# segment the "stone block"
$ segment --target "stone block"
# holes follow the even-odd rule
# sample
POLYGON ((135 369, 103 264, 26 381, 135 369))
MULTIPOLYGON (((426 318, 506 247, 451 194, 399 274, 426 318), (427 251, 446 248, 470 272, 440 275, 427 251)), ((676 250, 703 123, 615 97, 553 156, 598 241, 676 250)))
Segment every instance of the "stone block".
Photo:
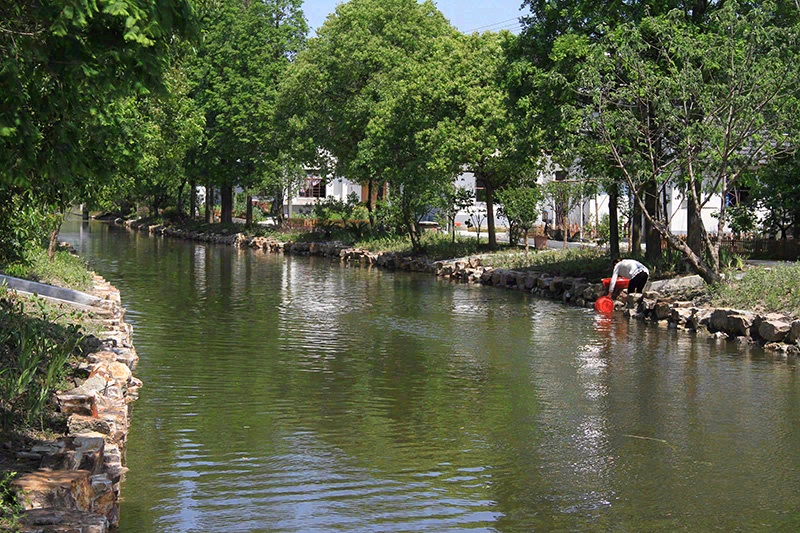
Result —
POLYGON ((713 332, 721 331, 726 332, 728 325, 728 320, 729 310, 725 309, 714 309, 711 314, 709 319, 708 326, 709 330, 713 332))
POLYGON ((780 320, 763 320, 758 327, 758 335, 768 343, 782 342, 787 336, 791 330, 792 326, 790 323, 780 320))
POLYGON ((68 425, 69 431, 73 434, 96 432, 105 435, 110 436, 114 433, 114 429, 105 419, 80 415, 71 415, 68 419, 68 425))
POLYGON ((750 313, 737 313, 728 315, 728 323, 725 331, 731 335, 736 337, 741 336, 749 337, 751 333, 751 329, 755 320, 755 316, 750 313))
POLYGON ((787 335, 785 342, 791 344, 796 344, 800 338, 800 320, 796 320, 792 322, 790 331, 787 335))
POLYGON ((559 294, 565 290, 564 277, 553 277, 549 288, 552 293, 559 294))
POLYGON ((501 269, 496 269, 491 272, 490 280, 492 286, 498 286, 502 283, 504 275, 504 271, 501 269))
POLYGON ((43 469, 22 476, 13 482, 12 486, 25 509, 38 509, 49 508, 84 511, 90 511, 92 500, 94 495, 91 486, 91 479, 92 473, 86 470, 54 471, 47 469, 43 469))
POLYGON ((701 309, 693 314, 693 322, 692 327, 697 330, 704 328, 709 329, 710 319, 713 313, 709 310, 705 309, 701 309))
POLYGON ((31 533, 107 533, 109 529, 109 524, 106 517, 89 512, 48 509, 35 509, 25 512, 22 517, 23 531, 31 533))
POLYGON ((87 416, 97 416, 96 394, 92 392, 90 393, 74 393, 68 392, 57 395, 60 411, 67 415, 77 414, 87 416))
POLYGON ((692 309, 684 307, 673 307, 671 314, 671 321, 676 324, 680 326, 690 326, 694 312, 692 309))
POLYGON ((537 277, 533 274, 529 274, 525 277, 525 281, 524 286, 527 291, 529 291, 533 289, 537 282, 537 277))
POLYGON ((672 309, 669 303, 665 302, 658 302, 652 312, 652 315, 655 320, 661 321, 669 319, 672 315, 672 309))
POLYGON ((107 365, 107 370, 111 378, 115 380, 119 384, 124 384, 128 382, 132 376, 132 372, 128 366, 122 363, 118 362, 112 362, 107 365))

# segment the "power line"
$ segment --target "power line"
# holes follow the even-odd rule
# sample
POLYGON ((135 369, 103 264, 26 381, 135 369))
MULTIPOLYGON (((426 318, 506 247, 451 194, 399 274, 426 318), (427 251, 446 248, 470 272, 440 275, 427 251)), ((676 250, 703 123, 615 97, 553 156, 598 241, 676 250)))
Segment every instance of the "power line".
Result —
POLYGON ((521 29, 522 25, 518 16, 514 18, 510 19, 487 25, 482 26, 469 30, 463 33, 469 34, 483 30, 484 31, 490 31, 513 30, 521 29))

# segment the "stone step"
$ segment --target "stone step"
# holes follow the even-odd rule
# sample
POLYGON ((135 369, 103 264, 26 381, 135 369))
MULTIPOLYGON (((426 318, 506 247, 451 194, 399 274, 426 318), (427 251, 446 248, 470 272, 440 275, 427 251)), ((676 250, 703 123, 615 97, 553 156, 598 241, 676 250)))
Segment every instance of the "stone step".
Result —
POLYGON ((26 511, 22 517, 22 533, 107 533, 109 529, 108 521, 104 516, 93 513, 80 511, 71 511, 45 508, 26 511))

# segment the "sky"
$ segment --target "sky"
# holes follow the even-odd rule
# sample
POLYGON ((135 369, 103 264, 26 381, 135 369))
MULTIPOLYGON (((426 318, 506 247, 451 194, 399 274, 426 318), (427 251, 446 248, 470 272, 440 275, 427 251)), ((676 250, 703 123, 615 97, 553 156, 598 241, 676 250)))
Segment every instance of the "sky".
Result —
MULTIPOLYGON (((434 0, 438 8, 458 30, 464 33, 491 31, 508 30, 514 33, 519 33, 519 26, 518 18, 529 11, 520 11, 522 0, 434 0)), ((320 27, 329 13, 333 12, 338 4, 344 3, 340 0, 304 0, 303 9, 313 36, 316 29, 320 27)))

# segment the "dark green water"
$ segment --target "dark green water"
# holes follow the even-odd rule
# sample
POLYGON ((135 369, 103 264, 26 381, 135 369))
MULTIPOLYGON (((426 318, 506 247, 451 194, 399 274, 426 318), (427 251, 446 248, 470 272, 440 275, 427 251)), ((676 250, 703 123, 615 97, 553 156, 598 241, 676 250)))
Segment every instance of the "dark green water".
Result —
POLYGON ((141 360, 136 372, 146 385, 135 405, 127 458, 130 469, 123 487, 121 532, 374 531, 800 531, 800 378, 796 362, 775 360, 758 353, 742 354, 726 344, 660 329, 528 297, 522 293, 438 282, 431 277, 347 267, 326 260, 280 256, 150 237, 106 225, 73 223, 63 233, 99 273, 120 288, 141 360))

